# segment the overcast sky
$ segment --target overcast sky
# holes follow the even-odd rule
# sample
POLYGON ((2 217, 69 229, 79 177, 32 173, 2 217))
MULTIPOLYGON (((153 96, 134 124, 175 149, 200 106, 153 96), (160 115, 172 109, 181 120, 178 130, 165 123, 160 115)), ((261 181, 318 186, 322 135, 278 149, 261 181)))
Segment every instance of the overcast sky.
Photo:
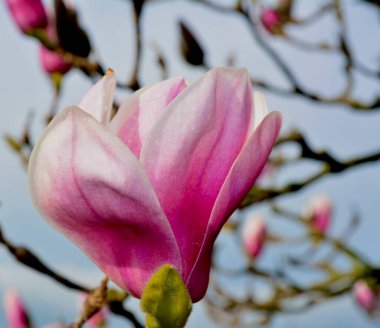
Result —
MULTIPOLYGON (((246 26, 235 17, 212 13, 199 6, 192 6, 183 1, 168 1, 147 6, 143 21, 145 50, 141 78, 144 85, 156 82, 161 77, 155 63, 153 44, 162 49, 169 60, 169 75, 182 75, 192 82, 204 71, 189 68, 178 54, 178 21, 181 17, 196 31, 201 32, 200 41, 206 45, 208 65, 223 66, 229 55, 235 53, 238 66, 247 67, 253 75, 280 85, 286 85, 286 81, 254 42, 246 26)), ((0 142, 0 221, 9 239, 28 246, 55 269, 83 283, 96 285, 103 275, 80 251, 41 219, 31 203, 28 191, 27 176, 15 154, 10 151, 4 142, 0 142)), ((36 42, 22 36, 12 23, 2 0, 0 4, 0 105, 2 116, 0 120, 0 134, 10 133, 17 135, 21 132, 26 115, 30 111, 34 111, 33 134, 35 138, 41 133, 43 117, 48 108, 52 95, 49 81, 40 70, 36 42)), ((359 113, 342 106, 320 106, 298 98, 281 98, 264 91, 270 108, 283 112, 285 131, 292 127, 306 131, 313 148, 326 148, 340 158, 363 155, 380 148, 380 112, 359 113)), ((319 192, 327 193, 335 204, 333 232, 341 231, 349 219, 354 209, 360 213, 362 223, 350 243, 379 265, 380 193, 380 164, 376 163, 323 179, 299 194, 281 198, 281 204, 298 211, 309 197, 319 192)), ((94 46, 101 61, 114 69, 120 80, 127 80, 132 67, 133 50, 131 41, 133 37, 129 2, 118 0, 76 0, 81 19, 91 35, 94 46)), ((20 290, 37 328, 61 318, 68 322, 75 317, 77 295, 14 262, 4 249, 0 249, 0 298, 11 287, 20 290)), ((275 40, 273 44, 298 73, 297 77, 311 89, 331 96, 343 89, 344 81, 340 68, 342 63, 337 56, 305 53, 286 45, 275 40)), ((272 328, 298 327, 363 328, 374 326, 355 305, 349 296, 316 307, 302 314, 281 316, 273 322, 272 328)), ((352 0, 347 13, 350 20, 350 39, 355 46, 355 54, 371 68, 379 63, 379 15, 373 8, 352 0)), ((91 83, 77 71, 68 73, 60 103, 60 108, 79 102, 91 83)), ((327 17, 318 24, 303 31, 299 36, 307 36, 310 41, 337 40, 331 17, 327 17)), ((356 74, 355 94, 359 99, 370 100, 379 90, 380 84, 356 74)), ((200 303, 192 314, 188 327, 215 327, 207 318, 200 303)), ((302 1, 296 12, 310 13, 321 1, 302 1)), ((280 233, 290 228, 285 223, 270 222, 274 232, 280 233)), ((282 256, 281 251, 275 249, 267 254, 274 261, 282 256)), ((125 327, 125 321, 113 319, 111 327, 125 327)), ((254 210, 265 215, 269 213, 262 205, 254 210)), ((3 314, 0 309, 0 328, 5 326, 3 314)), ((138 309, 138 303, 132 300, 131 306, 138 309)), ((288 176, 297 176, 291 170, 288 176)), ((120 92, 119 100, 126 95, 120 92)), ((310 168, 301 168, 305 172, 310 168)))

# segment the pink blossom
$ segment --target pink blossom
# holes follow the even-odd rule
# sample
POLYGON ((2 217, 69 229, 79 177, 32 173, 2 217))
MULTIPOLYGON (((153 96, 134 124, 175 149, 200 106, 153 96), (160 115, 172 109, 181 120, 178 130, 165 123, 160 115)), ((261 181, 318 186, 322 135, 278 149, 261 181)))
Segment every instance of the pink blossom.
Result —
POLYGON ((247 70, 234 68, 214 68, 189 87, 182 78, 172 78, 135 92, 122 104, 114 118, 110 120, 115 84, 115 78, 112 70, 86 94, 79 106, 69 107, 54 118, 33 150, 29 166, 30 191, 35 204, 46 219, 79 247, 119 286, 137 297, 141 296, 144 286, 153 273, 164 264, 174 265, 186 284, 193 301, 201 300, 207 290, 213 244, 224 223, 241 202, 263 169, 278 134, 281 124, 281 116, 278 112, 268 113, 262 99, 256 102, 247 70))
POLYGON ((41 0, 6 0, 7 5, 10 12, 15 22, 20 29, 24 33, 28 33, 31 29, 42 28, 46 28, 48 22, 46 13, 43 4, 41 0))
POLYGON ((313 197, 310 201, 306 210, 306 214, 305 215, 310 222, 310 226, 316 231, 322 234, 326 233, 330 225, 332 212, 332 205, 330 200, 325 194, 320 194, 313 197))
POLYGON ((266 237, 266 225, 265 220, 260 216, 254 215, 245 221, 242 232, 242 240, 244 248, 248 255, 253 258, 257 258, 260 254, 262 250, 266 237))
POLYGON ((264 27, 268 32, 273 33, 277 33, 281 25, 281 17, 278 11, 274 9, 268 8, 266 8, 261 12, 260 17, 261 22, 264 27))
POLYGON ((5 295, 4 303, 5 307, 5 314, 8 324, 8 328, 29 328, 29 322, 25 308, 18 294, 14 290, 9 290, 5 295))
POLYGON ((378 305, 380 306, 380 302, 377 298, 375 293, 368 285, 365 281, 361 280, 360 280, 355 283, 355 284, 353 288, 353 292, 356 300, 359 305, 365 310, 370 313, 371 313, 375 310, 378 305))

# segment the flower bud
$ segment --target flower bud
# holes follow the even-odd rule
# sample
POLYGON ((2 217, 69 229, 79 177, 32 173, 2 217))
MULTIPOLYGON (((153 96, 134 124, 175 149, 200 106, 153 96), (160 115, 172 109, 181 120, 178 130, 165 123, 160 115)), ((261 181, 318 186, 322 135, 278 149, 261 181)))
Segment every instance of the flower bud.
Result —
POLYGON ((261 252, 266 238, 266 222, 261 216, 253 215, 245 221, 243 228, 242 235, 242 240, 244 248, 246 252, 249 256, 253 258, 257 258, 261 252))
POLYGON ((321 194, 313 197, 310 202, 305 212, 305 216, 310 223, 310 227, 315 231, 322 234, 326 233, 330 225, 331 218, 332 212, 332 205, 330 200, 325 194, 321 194))
POLYGON ((360 280, 355 283, 355 284, 353 288, 353 291, 356 302, 365 310, 370 313, 376 308, 378 302, 377 302, 375 293, 368 285, 364 280, 360 280))
POLYGON ((40 60, 43 70, 47 73, 50 74, 57 73, 64 74, 68 71, 69 71, 72 66, 72 65, 64 60, 61 55, 42 46, 41 46, 39 50, 40 60))
MULTIPOLYGON (((55 73, 64 74, 69 71, 72 66, 69 62, 65 61, 63 57, 59 54, 54 51, 48 49, 41 44, 39 51, 40 60, 43 70, 48 74, 53 74, 55 73)), ((54 42, 58 42, 55 26, 54 18, 50 16, 49 19, 49 23, 46 29, 46 33, 49 38, 54 42)))
POLYGON ((24 33, 28 33, 32 29, 42 28, 46 28, 48 23, 47 16, 43 5, 41 0, 6 0, 7 5, 12 16, 16 24, 20 29, 24 33))
POLYGON ((260 17, 261 22, 263 26, 269 33, 274 34, 281 34, 282 26, 281 17, 280 13, 276 10, 271 8, 266 8, 261 12, 260 17))
POLYGON ((6 293, 4 302, 5 308, 5 313, 9 328, 30 328, 29 321, 25 308, 17 292, 11 290, 6 293))

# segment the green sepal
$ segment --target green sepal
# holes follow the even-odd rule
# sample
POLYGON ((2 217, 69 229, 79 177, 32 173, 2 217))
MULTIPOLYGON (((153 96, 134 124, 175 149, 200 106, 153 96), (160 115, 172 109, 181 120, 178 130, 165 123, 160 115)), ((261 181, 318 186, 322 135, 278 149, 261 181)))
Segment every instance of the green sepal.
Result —
POLYGON ((116 302, 122 302, 126 300, 128 298, 129 294, 123 291, 118 290, 114 288, 108 288, 107 290, 106 301, 107 303, 116 302))
POLYGON ((180 328, 184 327, 192 309, 192 302, 189 294, 176 268, 168 264, 162 266, 155 272, 146 285, 142 296, 140 305, 142 310, 147 314, 146 321, 146 328, 180 328))
POLYGON ((56 93, 59 93, 60 91, 63 78, 63 74, 62 74, 58 72, 54 72, 50 74, 50 78, 52 82, 56 93))

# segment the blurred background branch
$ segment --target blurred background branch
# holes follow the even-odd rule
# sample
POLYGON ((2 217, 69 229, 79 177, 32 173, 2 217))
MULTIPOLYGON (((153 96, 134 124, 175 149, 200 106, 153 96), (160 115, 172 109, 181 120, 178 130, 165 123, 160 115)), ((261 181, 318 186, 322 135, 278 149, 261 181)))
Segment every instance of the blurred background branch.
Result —
MULTIPOLYGON (((255 251, 250 253, 249 247, 243 247, 244 264, 239 267, 226 267, 217 262, 218 248, 214 257, 210 289, 205 303, 209 314, 215 322, 236 327, 268 326, 279 313, 299 313, 318 304, 352 292, 359 283, 365 283, 373 293, 380 295, 380 267, 350 245, 351 234, 357 229, 360 215, 355 214, 343 233, 335 235, 328 228, 333 216, 329 209, 333 204, 316 207, 308 212, 292 211, 279 203, 290 194, 307 190, 309 186, 331 175, 338 175, 351 169, 373 164, 378 165, 380 152, 379 148, 367 153, 342 158, 330 150, 313 146, 306 131, 302 128, 283 132, 276 144, 275 150, 261 178, 270 182, 256 185, 249 192, 236 215, 226 226, 225 231, 241 246, 243 233, 251 229, 243 226, 242 213, 258 204, 267 205, 271 217, 295 225, 298 233, 289 237, 285 234, 273 233, 263 224, 258 228, 260 220, 255 220, 255 251), (256 260, 264 244, 285 247, 292 245, 297 248, 269 268, 256 260), (276 175, 286 175, 286 168, 305 162, 315 164, 319 167, 307 175, 303 173, 276 184, 276 175), (239 279, 254 281, 258 286, 247 288, 243 297, 230 289, 227 281, 235 283, 239 279), (288 155, 288 147, 296 147, 298 154, 288 155), (305 283, 299 279, 299 273, 309 277, 305 283), (322 207, 323 219, 317 218, 322 207), (300 254, 299 249, 305 250, 305 254, 300 254), (322 253, 327 248, 327 254, 322 253)), ((188 6, 207 10, 210 20, 217 16, 226 21, 230 16, 236 18, 247 30, 250 40, 237 39, 242 42, 253 41, 285 83, 278 83, 278 79, 257 77, 255 69, 249 70, 253 88, 279 96, 283 102, 299 99, 311 102, 323 113, 337 106, 356 115, 374 115, 380 107, 380 90, 376 91, 371 99, 364 99, 357 93, 357 75, 362 76, 378 86, 380 81, 379 61, 374 64, 362 59, 354 45, 351 33, 358 28, 350 20, 347 10, 351 3, 339 0, 323 1, 311 12, 300 15, 296 10, 298 5, 306 0, 277 0, 268 5, 265 1, 242 0, 230 1, 229 6, 222 1, 200 0, 187 0, 188 6), (332 96, 316 91, 311 82, 304 80, 295 59, 282 53, 278 43, 299 53, 314 66, 316 55, 342 60, 336 68, 343 76, 344 82, 340 90, 332 96), (327 17, 333 20, 334 30, 328 32, 334 35, 334 41, 323 35, 327 39, 315 40, 312 34, 302 37, 297 33, 318 23, 327 17)), ((47 27, 31 28, 23 33, 66 63, 45 70, 54 88, 50 105, 46 113, 44 125, 48 124, 58 111, 62 88, 69 70, 75 70, 94 83, 108 70, 108 63, 101 61, 90 32, 82 20, 86 14, 63 0, 54 0, 54 18, 49 17, 55 33, 50 33, 47 27)), ((71 327, 80 327, 95 313, 106 306, 112 313, 125 318, 133 327, 143 327, 133 312, 124 306, 127 295, 106 286, 106 279, 98 288, 90 288, 77 283, 54 270, 27 248, 12 243, 0 230, 0 243, 16 261, 70 289, 92 295, 97 293, 102 295, 99 302, 83 305, 80 315, 71 327)), ((133 60, 124 64, 131 68, 124 81, 117 81, 119 91, 134 91, 144 86, 143 74, 148 45, 146 39, 149 13, 169 1, 163 0, 128 0, 133 34, 133 38, 126 42, 133 51, 133 60)), ((204 71, 221 64, 214 63, 210 54, 215 44, 205 37, 207 32, 201 24, 196 24, 185 17, 178 17, 176 53, 180 55, 190 71, 204 71)), ((29 111, 20 135, 8 132, 4 136, 5 142, 27 168, 30 154, 34 146, 33 111, 29 111)), ((162 79, 173 76, 171 50, 161 46, 160 40, 153 40, 149 44, 154 53, 155 63, 162 79)), ((378 1, 358 1, 354 3, 361 3, 379 11, 378 1)), ((224 63, 229 66, 241 65, 232 54, 224 63)), ((223 48, 223 29, 219 28, 219 44, 223 48)), ((361 306, 371 315, 374 308, 361 306)), ((170 1, 171 6, 181 2, 170 1)), ((358 303, 362 304, 357 292, 358 303)))

